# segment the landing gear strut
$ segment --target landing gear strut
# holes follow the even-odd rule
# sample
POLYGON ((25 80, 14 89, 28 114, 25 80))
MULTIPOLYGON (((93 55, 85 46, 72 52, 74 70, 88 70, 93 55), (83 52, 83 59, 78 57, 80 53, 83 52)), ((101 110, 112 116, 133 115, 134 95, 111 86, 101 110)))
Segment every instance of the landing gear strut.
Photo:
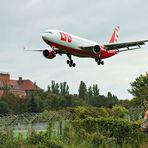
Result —
POLYGON ((96 61, 98 65, 104 65, 104 61, 101 61, 103 60, 99 58, 98 60, 96 57, 95 61, 96 61))
POLYGON ((75 67, 76 65, 73 61, 70 54, 67 54, 67 55, 69 59, 68 61, 67 59, 67 65, 68 63, 69 67, 75 67))

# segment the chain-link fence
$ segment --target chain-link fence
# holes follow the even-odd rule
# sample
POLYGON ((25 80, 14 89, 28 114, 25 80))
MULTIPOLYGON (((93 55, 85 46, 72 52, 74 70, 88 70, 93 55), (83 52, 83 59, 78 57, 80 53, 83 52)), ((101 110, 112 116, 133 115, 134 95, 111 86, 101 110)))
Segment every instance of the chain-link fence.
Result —
POLYGON ((65 126, 65 120, 68 118, 69 114, 68 112, 64 111, 55 111, 48 113, 48 116, 44 118, 42 113, 37 114, 33 113, 26 113, 18 115, 14 115, 0 116, 0 132, 13 133, 14 136, 19 136, 17 135, 21 134, 26 137, 28 135, 32 132, 34 131, 39 132, 45 132, 49 126, 51 126, 52 132, 52 134, 57 135, 55 136, 62 135, 63 135, 63 131, 65 126))

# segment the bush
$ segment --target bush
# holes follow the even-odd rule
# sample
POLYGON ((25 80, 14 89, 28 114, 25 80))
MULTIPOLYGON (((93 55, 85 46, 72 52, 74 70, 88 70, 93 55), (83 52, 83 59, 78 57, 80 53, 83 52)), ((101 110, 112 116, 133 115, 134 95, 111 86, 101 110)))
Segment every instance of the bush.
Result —
POLYGON ((116 105, 114 107, 113 105, 112 111, 113 109, 114 117, 119 118, 123 118, 127 117, 128 113, 128 111, 125 107, 116 105))
POLYGON ((38 146, 43 146, 46 147, 44 146, 51 148, 63 148, 63 144, 64 146, 63 142, 62 142, 58 139, 53 140, 49 135, 48 137, 48 131, 45 133, 41 133, 43 132, 37 133, 33 132, 28 138, 28 140, 29 144, 33 145, 37 147, 38 146))
POLYGON ((107 118, 101 118, 97 119, 91 118, 86 118, 88 119, 73 121, 71 121, 74 127, 77 132, 81 129, 84 129, 87 133, 91 134, 98 131, 98 132, 103 134, 103 136, 109 137, 111 138, 115 138, 118 145, 123 145, 124 142, 128 143, 133 145, 133 143, 136 148, 138 144, 140 144, 144 143, 145 138, 143 133, 140 130, 140 124, 136 122, 132 122, 125 120, 121 119, 107 118))

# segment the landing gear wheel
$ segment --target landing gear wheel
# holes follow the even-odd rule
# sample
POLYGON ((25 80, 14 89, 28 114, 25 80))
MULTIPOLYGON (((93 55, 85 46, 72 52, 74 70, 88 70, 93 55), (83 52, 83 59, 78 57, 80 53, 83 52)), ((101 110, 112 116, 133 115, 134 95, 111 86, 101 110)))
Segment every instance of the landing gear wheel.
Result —
POLYGON ((101 64, 104 65, 104 61, 101 61, 101 64))
POLYGON ((72 64, 70 62, 69 67, 72 67, 72 64))
POLYGON ((103 59, 97 59, 99 60, 95 59, 96 62, 97 60, 97 64, 100 65, 104 65, 104 61, 101 60, 103 59))
POLYGON ((67 64, 69 64, 69 67, 73 67, 71 66, 75 67, 77 65, 72 61, 74 60, 69 60, 71 61, 67 60, 67 64))
POLYGON ((73 61, 71 60, 69 64, 69 65, 73 65, 73 61))
POLYGON ((76 65, 74 62, 72 66, 75 67, 76 65))
POLYGON ((67 54, 67 55, 69 59, 68 61, 67 59, 67 65, 68 63, 69 67, 75 67, 76 65, 73 61, 70 54, 67 54))
POLYGON ((100 65, 102 61, 99 59, 97 63, 99 65, 100 65))

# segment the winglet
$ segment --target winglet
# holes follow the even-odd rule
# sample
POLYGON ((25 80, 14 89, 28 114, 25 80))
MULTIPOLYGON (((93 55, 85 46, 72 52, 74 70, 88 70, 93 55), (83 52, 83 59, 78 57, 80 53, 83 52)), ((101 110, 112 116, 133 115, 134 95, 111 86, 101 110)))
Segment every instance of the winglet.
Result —
POLYGON ((109 43, 113 43, 117 42, 118 36, 118 35, 120 28, 121 27, 117 26, 114 31, 110 39, 109 43))

